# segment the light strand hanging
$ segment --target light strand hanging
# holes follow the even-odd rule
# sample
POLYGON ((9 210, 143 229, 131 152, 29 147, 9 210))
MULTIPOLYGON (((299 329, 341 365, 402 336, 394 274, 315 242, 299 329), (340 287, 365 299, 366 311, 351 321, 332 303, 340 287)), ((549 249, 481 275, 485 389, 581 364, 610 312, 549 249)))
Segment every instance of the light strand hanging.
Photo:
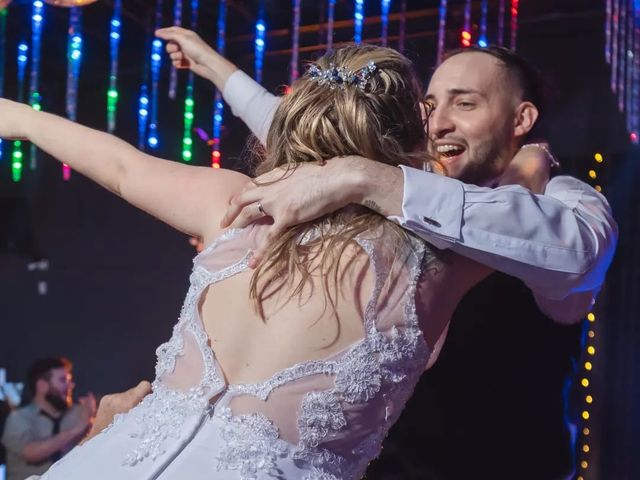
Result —
POLYGON ((614 0, 613 16, 612 35, 611 66, 611 78, 610 85, 613 92, 616 92, 617 88, 618 64, 619 27, 619 5, 620 0, 614 0))
POLYGON ((334 29, 335 17, 335 10, 336 0, 328 0, 328 4, 327 9, 328 9, 327 16, 327 38, 326 42, 327 46, 327 51, 332 50, 333 46, 334 29))
POLYGON ((518 26, 519 4, 519 0, 511 0, 511 20, 510 43, 510 49, 514 51, 516 50, 516 45, 518 26))
MULTIPOLYGON (((31 53, 31 65, 29 91, 29 103, 34 110, 41 111, 41 95, 39 92, 40 68, 41 48, 42 31, 44 16, 44 5, 42 0, 34 0, 32 6, 32 30, 31 53)), ((35 170, 37 163, 37 150, 35 145, 31 142, 30 149, 30 169, 35 170)))
POLYGON ((460 43, 462 47, 469 47, 471 44, 472 35, 471 30, 471 16, 472 4, 471 0, 465 0, 464 15, 464 21, 463 28, 461 34, 460 43))
POLYGON ((485 49, 488 45, 487 26, 488 16, 488 0, 481 0, 481 9, 480 28, 478 40, 477 45, 485 49))
POLYGON ((620 43, 618 51, 619 57, 618 63, 619 67, 619 72, 617 78, 617 86, 616 90, 617 94, 617 102, 619 111, 624 113, 624 103, 625 83, 626 77, 625 73, 627 69, 627 54, 628 48, 626 31, 627 33, 627 0, 622 0, 619 9, 619 39, 620 43))
MULTIPOLYGON (((172 63, 170 69, 170 73, 169 88, 168 95, 170 99, 176 99, 178 77, 176 68, 172 63)), ((181 27, 182 25, 182 0, 174 0, 173 23, 174 26, 181 27)))
POLYGON ((626 8, 627 12, 626 17, 626 33, 625 64, 625 74, 624 85, 621 93, 619 90, 619 108, 626 113, 626 123, 627 131, 632 131, 631 123, 632 99, 633 74, 634 30, 634 14, 632 1, 628 1, 626 8))
POLYGON ((109 87, 107 93, 107 127, 109 133, 114 133, 116 125, 117 107, 119 96, 117 87, 118 77, 118 70, 119 48, 121 36, 121 26, 122 22, 121 18, 122 4, 122 0, 115 0, 113 14, 110 23, 110 64, 109 87))
POLYGON ((498 13, 498 26, 497 45, 504 46, 504 41, 505 19, 506 6, 505 4, 506 0, 499 0, 498 13))
POLYGON ((640 0, 634 2, 634 37, 633 57, 632 61, 633 65, 633 71, 631 93, 632 101, 631 103, 632 107, 630 112, 631 120, 631 125, 630 140, 636 145, 640 143, 640 0))
POLYGON ((605 32, 605 59, 607 63, 611 63, 611 53, 612 37, 611 33, 612 17, 612 0, 606 0, 606 9, 605 32))
MULTIPOLYGON (((5 60, 6 38, 6 21, 8 10, 5 6, 5 8, 0 10, 0 97, 2 97, 4 92, 4 82, 5 60)), ((3 157, 3 143, 1 138, 0 140, 0 162, 3 157)))
MULTIPOLYGON (((72 7, 70 13, 68 35, 67 62, 66 106, 65 109, 67 117, 72 121, 76 121, 77 117, 77 98, 79 78, 82 55, 82 44, 83 40, 81 32, 81 23, 82 15, 80 7, 72 7)), ((68 165, 63 163, 62 167, 63 175, 63 180, 67 181, 70 179, 71 169, 68 165)))
POLYGON ((138 140, 138 147, 140 150, 144 150, 146 141, 147 128, 149 115, 149 104, 148 87, 145 82, 141 86, 138 102, 138 131, 139 135, 138 140))
POLYGON ((355 0, 354 9, 354 43, 358 46, 362 41, 362 34, 364 18, 364 0, 355 0))
POLYGON ((265 14, 265 9, 264 0, 260 0, 258 19, 255 25, 254 56, 255 56, 254 69, 254 78, 258 83, 262 83, 262 79, 264 59, 266 31, 265 14))
MULTIPOLYGON (((162 42, 159 38, 154 38, 151 43, 151 55, 150 59, 151 77, 151 89, 149 99, 149 116, 147 138, 147 144, 151 149, 155 149, 159 146, 158 129, 158 105, 159 83, 160 73, 162 61, 162 42)), ((162 20, 163 0, 157 0, 155 15, 155 30, 159 29, 162 25, 162 20)))
POLYGON ((293 0, 293 6, 292 11, 293 15, 292 34, 292 55, 290 63, 290 77, 289 86, 299 77, 298 63, 299 59, 299 34, 301 18, 301 0, 293 0))
POLYGON ((389 16, 391 0, 381 0, 381 34, 382 46, 387 47, 388 43, 388 32, 389 16))
MULTIPOLYGON (((221 164, 221 135, 223 122, 224 106, 222 99, 222 95, 219 89, 216 89, 214 101, 213 130, 212 140, 213 138, 211 165, 214 168, 220 168, 221 164)), ((225 52, 226 21, 227 7, 226 0, 220 0, 219 2, 217 28, 218 26, 217 39, 217 50, 220 55, 224 56, 225 52)))
POLYGON ((436 65, 439 65, 442 61, 444 53, 446 30, 447 6, 447 0, 440 0, 439 15, 438 33, 437 56, 437 60, 436 65))
MULTIPOLYGON (((194 80, 194 75, 192 71, 189 71, 188 76, 184 106, 184 128, 182 142, 182 160, 189 163, 192 159, 193 155, 192 151, 193 145, 192 129, 194 118, 194 100, 193 96, 194 80)), ((191 0, 191 30, 195 31, 198 23, 199 4, 199 0, 191 0)))
POLYGON ((625 114, 625 121, 626 127, 629 132, 631 143, 639 144, 640 116, 640 6, 640 0, 608 0, 606 6, 605 31, 605 60, 611 65, 611 73, 610 86, 616 97, 619 110, 625 114))
POLYGON ((401 0, 400 13, 399 31, 398 44, 398 51, 403 53, 405 49, 406 27, 406 23, 407 15, 406 17, 407 9, 407 0, 401 0))
MULTIPOLYGON (((20 42, 18 46, 17 61, 17 102, 24 103, 25 76, 28 59, 28 45, 24 42, 20 42)), ((22 179, 23 163, 22 141, 18 140, 13 141, 12 158, 12 179, 14 182, 18 182, 22 179)))

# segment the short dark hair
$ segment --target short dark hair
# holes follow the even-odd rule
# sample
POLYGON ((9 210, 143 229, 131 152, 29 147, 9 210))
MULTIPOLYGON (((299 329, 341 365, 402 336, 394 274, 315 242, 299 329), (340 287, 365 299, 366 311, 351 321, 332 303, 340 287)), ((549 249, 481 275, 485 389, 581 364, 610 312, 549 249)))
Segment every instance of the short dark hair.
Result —
POLYGON ((29 367, 27 375, 27 382, 28 392, 31 396, 35 395, 37 381, 41 379, 49 380, 51 376, 51 371, 55 369, 62 368, 71 371, 73 367, 72 361, 64 357, 53 357, 51 358, 46 358, 37 360, 29 367))
POLYGON ((546 110, 550 88, 540 72, 536 67, 523 57, 514 52, 514 51, 504 47, 493 45, 482 47, 473 45, 465 48, 459 48, 446 52, 443 58, 444 61, 456 55, 471 52, 478 52, 490 55, 501 61, 503 65, 507 68, 512 79, 522 88, 523 96, 522 100, 533 103, 538 108, 540 118, 546 110))

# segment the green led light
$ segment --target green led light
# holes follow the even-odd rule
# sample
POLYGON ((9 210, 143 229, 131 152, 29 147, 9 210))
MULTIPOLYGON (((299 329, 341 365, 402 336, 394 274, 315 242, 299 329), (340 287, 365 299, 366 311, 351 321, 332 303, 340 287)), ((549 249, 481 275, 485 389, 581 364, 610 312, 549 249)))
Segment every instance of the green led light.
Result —
MULTIPOLYGON (((16 151, 15 153, 14 151, 13 158, 16 159, 22 159, 23 157, 23 155, 21 151, 16 151)), ((15 166, 15 163, 14 164, 15 166)))
POLYGON ((185 138, 183 142, 185 146, 186 145, 190 146, 194 143, 193 142, 191 138, 185 138))
POLYGON ((192 152, 191 152, 188 150, 184 150, 182 153, 183 159, 188 160, 190 160, 192 157, 192 152))
POLYGON ((118 98, 118 94, 117 90, 109 90, 108 93, 108 97, 113 98, 111 99, 116 99, 118 98))
POLYGON ((32 105, 32 108, 37 111, 41 111, 41 105, 36 103, 32 105))

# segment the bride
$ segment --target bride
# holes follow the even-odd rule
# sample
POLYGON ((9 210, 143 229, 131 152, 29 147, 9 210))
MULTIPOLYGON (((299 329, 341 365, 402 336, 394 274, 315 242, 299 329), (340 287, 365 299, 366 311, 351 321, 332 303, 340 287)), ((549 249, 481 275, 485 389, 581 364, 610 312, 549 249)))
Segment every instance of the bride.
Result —
MULTIPOLYGON (((105 479, 360 479, 370 461, 379 454, 382 440, 401 412, 421 373, 436 361, 453 310, 466 291, 491 272, 487 268, 450 252, 437 252, 426 243, 362 205, 368 201, 354 189, 351 206, 288 230, 273 241, 267 256, 255 271, 248 268, 252 253, 269 228, 268 214, 259 203, 253 207, 265 217, 244 229, 223 231, 218 225, 232 197, 247 183, 247 176, 228 170, 188 166, 150 156, 111 136, 7 100, 0 100, 0 137, 27 138, 48 153, 143 210, 183 232, 202 238, 206 248, 195 257, 188 292, 170 340, 157 348, 156 376, 152 393, 130 412, 117 416, 112 425, 53 465, 42 480, 105 479)), ((391 49, 370 46, 348 47, 331 52, 313 64, 279 105, 268 135, 267 146, 257 174, 281 166, 284 176, 305 161, 320 164, 336 156, 359 155, 391 165, 423 165, 428 153, 420 109, 421 90, 410 61, 391 49)))

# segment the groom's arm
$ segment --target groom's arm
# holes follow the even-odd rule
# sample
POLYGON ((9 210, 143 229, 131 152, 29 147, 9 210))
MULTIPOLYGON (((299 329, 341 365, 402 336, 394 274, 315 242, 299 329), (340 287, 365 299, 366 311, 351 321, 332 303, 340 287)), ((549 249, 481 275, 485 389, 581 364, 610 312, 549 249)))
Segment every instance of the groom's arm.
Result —
MULTIPOLYGON (((617 227, 606 199, 588 185, 574 178, 564 176, 551 179, 543 195, 536 195, 521 186, 511 185, 492 189, 464 184, 458 180, 404 167, 402 173, 385 165, 356 158, 331 160, 326 166, 302 169, 279 186, 257 187, 259 195, 243 194, 253 201, 264 200, 271 190, 279 189, 273 204, 262 201, 262 205, 273 217, 280 228, 311 219, 353 201, 372 207, 440 248, 446 248, 524 281, 533 292, 540 307, 552 318, 560 322, 577 321, 588 311, 604 280, 605 273, 611 262, 617 241, 617 227), (354 193, 345 195, 345 189, 354 193)), ((242 72, 236 71, 228 78, 224 88, 224 96, 235 114, 239 116, 263 143, 279 100, 242 72)), ((243 205, 231 206, 237 214, 243 205)))

